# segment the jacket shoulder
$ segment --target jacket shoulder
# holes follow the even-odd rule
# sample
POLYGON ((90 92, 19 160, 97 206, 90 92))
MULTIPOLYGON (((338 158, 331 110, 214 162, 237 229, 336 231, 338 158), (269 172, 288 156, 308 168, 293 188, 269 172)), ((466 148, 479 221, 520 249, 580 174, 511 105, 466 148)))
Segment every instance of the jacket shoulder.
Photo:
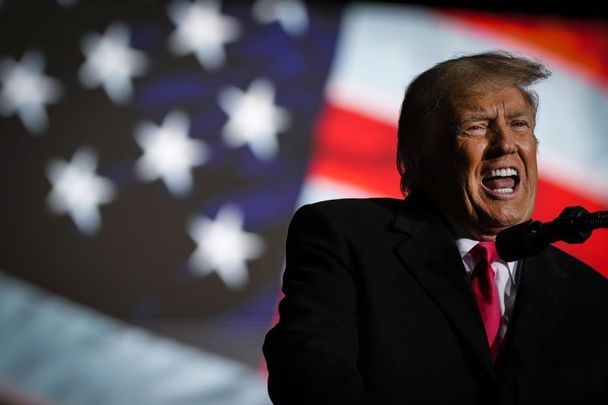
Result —
POLYGON ((575 286, 579 286, 583 290, 591 291, 597 289, 598 293, 603 292, 608 300, 608 279, 603 275, 593 268, 579 259, 564 251, 551 245, 548 250, 548 254, 563 272, 573 281, 575 286))
POLYGON ((387 212, 394 213, 403 202, 403 200, 392 198, 384 198, 378 197, 376 198, 348 198, 327 200, 306 204, 298 208, 296 213, 304 211, 318 211, 335 215, 347 215, 375 212, 387 212))
POLYGON ((322 218, 342 227, 372 227, 385 226, 389 223, 392 223, 399 208, 403 204, 403 200, 391 198, 345 198, 321 201, 304 205, 297 209, 292 219, 292 223, 322 218))

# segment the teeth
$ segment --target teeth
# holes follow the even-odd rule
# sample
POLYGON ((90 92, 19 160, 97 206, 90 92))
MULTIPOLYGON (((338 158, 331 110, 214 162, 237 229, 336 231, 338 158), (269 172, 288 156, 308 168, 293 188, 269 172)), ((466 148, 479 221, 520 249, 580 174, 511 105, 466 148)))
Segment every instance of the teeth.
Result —
POLYGON ((500 189, 495 189, 494 191, 498 193, 505 194, 509 193, 513 193, 514 190, 511 188, 502 188, 500 189))
POLYGON ((494 169, 489 173, 489 177, 502 177, 517 176, 518 174, 517 170, 513 168, 503 168, 501 169, 494 169))

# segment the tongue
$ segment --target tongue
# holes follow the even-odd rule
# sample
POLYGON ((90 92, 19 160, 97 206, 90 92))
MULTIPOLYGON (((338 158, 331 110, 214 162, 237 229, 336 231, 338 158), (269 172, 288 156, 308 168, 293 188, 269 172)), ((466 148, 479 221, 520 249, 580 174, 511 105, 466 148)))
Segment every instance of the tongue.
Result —
POLYGON ((515 180, 511 177, 495 177, 493 178, 488 178, 483 180, 483 184, 488 188, 493 190, 505 188, 514 188, 515 184, 515 180))

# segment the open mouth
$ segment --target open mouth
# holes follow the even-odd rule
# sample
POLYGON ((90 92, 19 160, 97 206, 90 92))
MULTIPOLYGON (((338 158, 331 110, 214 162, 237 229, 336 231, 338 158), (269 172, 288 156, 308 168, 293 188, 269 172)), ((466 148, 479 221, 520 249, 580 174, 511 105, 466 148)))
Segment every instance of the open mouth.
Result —
POLYGON ((520 177, 517 169, 510 167, 505 167, 503 168, 493 169, 484 174, 482 178, 482 184, 486 190, 488 190, 491 194, 499 196, 507 196, 514 193, 518 190, 520 182, 520 177))

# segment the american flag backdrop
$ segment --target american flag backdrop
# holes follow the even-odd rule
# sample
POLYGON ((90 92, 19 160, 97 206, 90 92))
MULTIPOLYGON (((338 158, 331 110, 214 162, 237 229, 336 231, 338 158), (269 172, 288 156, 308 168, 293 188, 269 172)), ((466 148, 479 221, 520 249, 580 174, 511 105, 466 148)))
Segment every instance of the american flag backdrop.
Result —
MULTIPOLYGON (((554 76, 537 88, 541 100, 538 121, 540 180, 536 219, 552 220, 568 205, 581 205, 593 212, 608 208, 608 24, 605 20, 425 7, 394 3, 337 3, 332 6, 296 0, 127 2, 3 0, 0 9, 0 399, 19 398, 32 403, 91 404, 268 404, 261 350, 264 334, 275 320, 287 224, 297 206, 322 199, 359 196, 401 196, 395 163, 396 121, 405 86, 417 74, 440 61, 460 54, 501 48, 544 60, 551 68, 554 76)), ((584 245, 559 245, 608 276, 608 231, 596 231, 584 245)))

